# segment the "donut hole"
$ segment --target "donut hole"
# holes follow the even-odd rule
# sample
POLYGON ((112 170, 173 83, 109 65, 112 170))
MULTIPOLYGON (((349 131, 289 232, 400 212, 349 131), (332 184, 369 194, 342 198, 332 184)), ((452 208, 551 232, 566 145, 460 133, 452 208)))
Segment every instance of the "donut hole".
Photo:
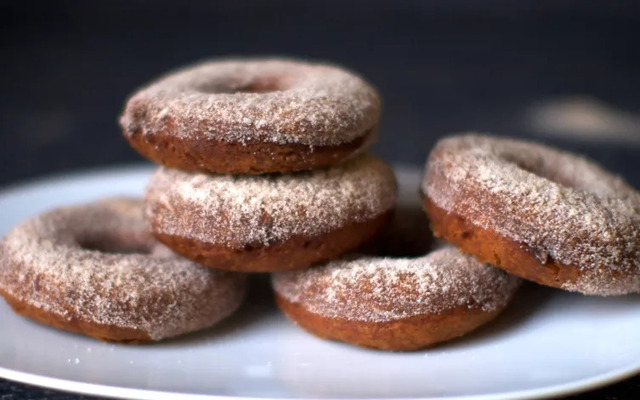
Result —
POLYGON ((274 76, 266 76, 264 77, 259 77, 248 81, 238 82, 231 81, 223 83, 219 82, 206 83, 198 87, 197 90, 206 94, 229 94, 252 93, 260 94, 285 90, 287 85, 285 85, 282 79, 274 76))
POLYGON ((266 93, 278 91, 282 90, 278 81, 274 79, 259 79, 251 82, 247 84, 236 88, 235 93, 266 93))
POLYGON ((149 241, 143 241, 138 238, 128 237, 124 235, 102 234, 104 235, 94 235, 84 237, 78 240, 78 244, 83 250, 95 251, 110 254, 135 254, 150 255, 153 251, 153 244, 149 241))
POLYGON ((523 159, 513 154, 508 154, 503 156, 503 159, 507 162, 513 164, 524 171, 563 186, 580 189, 578 183, 574 177, 564 174, 561 166, 554 167, 540 158, 530 159, 523 159))

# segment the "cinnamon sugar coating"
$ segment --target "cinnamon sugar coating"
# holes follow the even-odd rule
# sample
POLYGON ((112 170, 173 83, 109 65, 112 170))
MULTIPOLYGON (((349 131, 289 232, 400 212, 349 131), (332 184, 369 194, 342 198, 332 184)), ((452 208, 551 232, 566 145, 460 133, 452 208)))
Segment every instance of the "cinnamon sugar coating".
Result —
POLYGON ((358 223, 349 224, 326 233, 313 236, 296 235, 280 243, 267 246, 248 246, 238 249, 231 248, 224 245, 217 245, 183 237, 155 233, 156 238, 176 252, 200 264, 213 268, 241 272, 272 272, 303 269, 315 264, 335 258, 365 242, 379 231, 389 219, 389 213, 384 213, 370 220, 358 223))
POLYGON ((178 256, 159 243, 151 236, 142 216, 141 201, 120 198, 54 210, 25 221, 8 233, 0 245, 0 292, 17 312, 43 323, 105 340, 131 342, 155 341, 205 328, 214 324, 232 313, 241 304, 245 289, 244 275, 211 270, 178 256))
POLYGON ((417 258, 390 258, 353 255, 308 270, 272 274, 272 281, 278 305, 288 317, 303 328, 317 336, 375 349, 405 351, 421 349, 462 336, 492 320, 506 307, 519 286, 520 280, 492 266, 481 264, 471 257, 463 255, 455 248, 447 247, 417 258))
POLYGON ((429 210, 440 210, 452 216, 431 215, 433 220, 443 221, 447 218, 458 218, 467 231, 459 235, 449 231, 448 225, 439 226, 436 233, 462 247, 471 254, 483 254, 482 261, 495 263, 508 271, 547 285, 593 295, 618 295, 640 291, 640 194, 618 177, 607 172, 593 162, 581 157, 533 143, 471 134, 442 139, 433 150, 427 163, 422 189, 429 210), (474 225, 481 233, 506 242, 497 244, 495 248, 508 249, 514 246, 529 254, 527 261, 535 260, 535 269, 552 271, 553 278, 538 277, 531 268, 529 273, 519 272, 521 265, 512 265, 508 260, 524 259, 511 257, 513 251, 492 255, 486 247, 492 244, 470 245, 474 225))
POLYGON ((250 173, 285 172, 326 167, 360 152, 373 142, 380 112, 380 98, 376 91, 359 76, 334 66, 282 59, 230 59, 210 61, 185 68, 163 77, 134 94, 128 101, 120 121, 125 135, 133 146, 146 156, 165 165, 185 170, 198 170, 221 173, 250 173))
POLYGON ((353 255, 307 270, 273 274, 273 283, 276 293, 293 303, 302 305, 306 310, 324 317, 366 322, 388 322, 428 314, 440 314, 461 307, 489 312, 504 308, 519 286, 520 280, 494 267, 482 264, 452 247, 447 247, 416 258, 390 258, 353 255))
POLYGON ((519 279, 489 265, 483 265, 452 247, 431 251, 432 236, 416 195, 415 201, 405 201, 411 197, 405 197, 396 205, 392 222, 368 244, 360 248, 361 254, 352 254, 304 271, 272 274, 272 282, 278 306, 295 323, 316 336, 376 349, 402 351, 417 350, 465 335, 495 318, 506 307, 519 285, 519 279))
POLYGON ((297 173, 254 176, 213 175, 160 168, 150 179, 145 196, 146 214, 155 233, 194 239, 204 243, 226 246, 231 249, 259 248, 280 244, 292 238, 302 236, 310 238, 356 223, 364 223, 384 214, 392 208, 396 197, 396 186, 394 174, 384 162, 370 155, 364 155, 328 169, 297 173))

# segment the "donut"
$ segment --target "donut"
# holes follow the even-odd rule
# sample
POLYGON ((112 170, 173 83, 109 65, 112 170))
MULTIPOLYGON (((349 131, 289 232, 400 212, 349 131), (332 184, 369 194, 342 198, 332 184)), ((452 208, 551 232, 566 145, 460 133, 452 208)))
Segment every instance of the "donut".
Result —
POLYGON ((302 271, 281 272, 271 275, 277 304, 287 317, 304 329, 319 337, 382 350, 407 351, 425 348, 462 336, 495 318, 507 305, 519 286, 520 279, 492 266, 483 264, 451 247, 446 247, 416 258, 391 258, 353 255, 302 271))
POLYGON ((228 316, 240 306, 245 292, 245 277, 241 274, 213 270, 198 265, 175 254, 154 239, 143 219, 141 201, 122 198, 114 198, 82 205, 57 209, 25 221, 9 232, 0 244, 0 293, 15 312, 43 324, 107 341, 134 343, 156 341, 209 327, 228 316))
POLYGON ((262 176, 244 175, 215 175, 188 172, 160 167, 150 179, 145 196, 146 215, 155 237, 175 251, 199 263, 210 267, 245 272, 269 272, 305 268, 314 263, 333 258, 360 245, 375 234, 389 218, 396 196, 396 186, 394 174, 384 162, 370 155, 363 155, 328 169, 262 176))
POLYGON ((582 157, 533 143, 473 134, 445 138, 435 146, 428 159, 422 185, 425 207, 435 234, 459 247, 462 251, 521 277, 544 285, 589 295, 620 295, 640 291, 640 194, 621 179, 582 157))
POLYGON ((169 74, 137 92, 127 102, 120 123, 130 144, 145 157, 169 167, 185 170, 232 174, 256 174, 305 170, 328 167, 361 152, 373 143, 376 134, 381 104, 377 91, 358 76, 335 66, 282 59, 230 59, 205 62, 169 74))

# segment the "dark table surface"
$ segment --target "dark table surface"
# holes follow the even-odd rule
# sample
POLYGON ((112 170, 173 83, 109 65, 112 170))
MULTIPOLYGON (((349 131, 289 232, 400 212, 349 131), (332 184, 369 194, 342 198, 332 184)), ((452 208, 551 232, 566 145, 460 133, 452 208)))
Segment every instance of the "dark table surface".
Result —
MULTIPOLYGON (((6 186, 30 178, 61 172, 133 162, 141 159, 123 141, 116 122, 127 95, 138 86, 169 69, 205 58, 233 55, 277 54, 331 61, 358 71, 379 88, 385 101, 379 141, 373 150, 391 162, 421 165, 435 140, 450 132, 477 130, 528 138, 587 154, 640 188, 640 85, 638 39, 640 35, 640 9, 636 1, 587 2, 527 1, 516 3, 501 1, 475 2, 470 0, 374 2, 327 1, 314 3, 288 2, 191 2, 188 6, 166 1, 113 1, 99 6, 71 1, 55 3, 1 3, 2 50, 0 112, 0 186, 6 186), (597 113, 599 122, 546 125, 539 106, 559 101, 597 113)), ((0 379, 0 399, 79 399, 87 397, 36 388, 0 379)), ((576 396, 580 399, 632 399, 640 387, 639 377, 576 396)))

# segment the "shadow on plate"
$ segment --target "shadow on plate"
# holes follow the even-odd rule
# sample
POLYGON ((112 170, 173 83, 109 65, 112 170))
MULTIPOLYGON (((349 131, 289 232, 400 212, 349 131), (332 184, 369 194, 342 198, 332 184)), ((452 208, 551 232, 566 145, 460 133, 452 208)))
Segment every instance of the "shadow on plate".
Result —
POLYGON ((523 284, 505 310, 492 321, 465 336, 453 340, 433 348, 433 350, 451 350, 459 348, 463 346, 473 346, 488 341, 493 341, 497 340, 502 336, 512 333, 525 327, 529 321, 547 305, 553 296, 557 294, 557 290, 541 286, 534 283, 523 281, 523 284))
POLYGON ((248 280, 247 296, 242 306, 231 316, 210 328, 161 342, 162 346, 169 347, 191 346, 204 343, 221 340, 229 335, 237 335, 242 332, 249 330, 251 326, 261 324, 265 319, 272 318, 274 314, 278 312, 273 299, 274 298, 270 283, 270 275, 266 274, 258 274, 254 275, 249 275, 248 280))

